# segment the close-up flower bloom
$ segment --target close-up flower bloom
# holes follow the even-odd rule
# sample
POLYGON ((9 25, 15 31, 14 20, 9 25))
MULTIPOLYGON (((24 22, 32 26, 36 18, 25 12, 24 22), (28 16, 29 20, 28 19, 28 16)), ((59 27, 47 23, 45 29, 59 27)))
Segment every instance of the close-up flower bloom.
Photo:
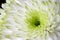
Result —
POLYGON ((60 40, 60 0, 6 0, 6 3, 2 4, 2 8, 4 9, 0 9, 0 40, 60 40))

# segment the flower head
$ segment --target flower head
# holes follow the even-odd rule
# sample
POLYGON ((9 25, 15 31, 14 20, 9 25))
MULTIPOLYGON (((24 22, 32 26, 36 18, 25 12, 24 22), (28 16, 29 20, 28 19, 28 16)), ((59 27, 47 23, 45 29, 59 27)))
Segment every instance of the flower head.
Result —
POLYGON ((6 14, 5 17, 6 15, 5 19, 3 15, 3 17, 5 21, 2 21, 5 23, 1 24, 0 22, 0 24, 4 27, 0 28, 1 30, 1 35, 0 33, 1 37, 2 40, 4 39, 8 40, 6 39, 15 40, 59 40, 58 36, 59 38, 60 36, 58 33, 60 32, 59 29, 60 31, 59 27, 60 29, 60 23, 59 18, 60 20, 59 11, 59 0, 6 0, 7 2, 7 3, 2 5, 3 9, 4 7, 4 12, 2 12, 6 14), (3 36, 5 37, 2 37, 3 36))

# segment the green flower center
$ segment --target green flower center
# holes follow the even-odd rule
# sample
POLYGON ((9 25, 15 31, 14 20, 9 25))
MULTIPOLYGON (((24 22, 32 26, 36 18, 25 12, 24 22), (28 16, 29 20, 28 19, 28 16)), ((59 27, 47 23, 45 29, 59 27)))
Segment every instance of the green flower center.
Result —
POLYGON ((36 20, 36 22, 34 22, 35 27, 36 26, 40 25, 40 22, 36 20))
POLYGON ((27 24, 29 34, 28 32, 28 35, 32 36, 33 34, 31 33, 35 33, 34 34, 42 36, 42 38, 45 38, 45 32, 46 34, 45 30, 46 31, 48 27, 49 21, 48 13, 44 10, 38 10, 40 11, 34 10, 30 10, 32 11, 26 12, 26 20, 25 20, 27 24), (36 32, 37 32, 37 33, 36 34, 36 32))
POLYGON ((46 11, 42 10, 39 11, 35 10, 31 10, 29 13, 25 12, 27 13, 26 16, 26 22, 28 25, 29 29, 36 29, 36 28, 44 30, 42 29, 45 28, 45 26, 47 26, 49 19, 48 21, 48 16, 46 11))

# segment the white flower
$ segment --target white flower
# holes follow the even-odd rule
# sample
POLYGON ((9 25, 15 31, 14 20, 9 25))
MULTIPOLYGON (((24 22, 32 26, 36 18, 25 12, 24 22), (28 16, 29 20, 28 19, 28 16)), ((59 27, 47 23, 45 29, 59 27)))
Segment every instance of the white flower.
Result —
POLYGON ((2 40, 6 38, 6 39, 15 40, 59 40, 60 34, 59 36, 60 32, 59 29, 60 31, 60 20, 59 22, 60 18, 60 17, 59 13, 60 15, 59 10, 60 12, 59 8, 60 8, 59 0, 5 0, 8 2, 2 5, 2 6, 4 10, 0 9, 5 12, 2 12, 6 14, 5 16, 1 15, 4 16, 1 18, 5 18, 1 21, 4 21, 0 23, 1 24, 0 27, 1 31, 0 29, 1 33, 0 36, 1 34, 0 38, 1 37, 0 39, 2 40))

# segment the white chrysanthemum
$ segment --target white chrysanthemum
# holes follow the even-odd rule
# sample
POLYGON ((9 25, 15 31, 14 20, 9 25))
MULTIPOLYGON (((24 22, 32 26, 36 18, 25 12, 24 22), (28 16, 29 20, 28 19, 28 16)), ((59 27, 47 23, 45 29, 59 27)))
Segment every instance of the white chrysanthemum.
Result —
POLYGON ((0 24, 0 40, 59 40, 60 36, 60 20, 59 22, 60 18, 60 11, 59 13, 60 10, 59 9, 60 5, 59 0, 5 0, 8 2, 2 5, 3 9, 0 9, 2 15, 1 16, 0 21, 1 19, 0 24))

